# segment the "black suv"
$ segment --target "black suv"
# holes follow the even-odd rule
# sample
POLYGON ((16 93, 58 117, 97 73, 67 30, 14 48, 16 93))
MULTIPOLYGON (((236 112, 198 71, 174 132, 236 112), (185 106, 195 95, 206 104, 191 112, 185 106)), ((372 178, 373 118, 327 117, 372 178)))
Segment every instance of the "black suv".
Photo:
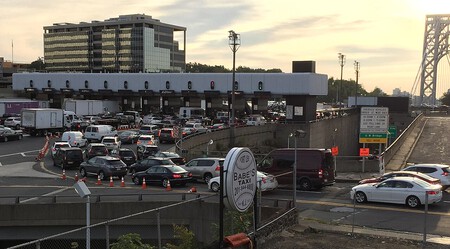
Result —
POLYGON ((174 129, 172 128, 163 128, 159 131, 158 135, 160 143, 164 143, 165 142, 170 143, 174 143, 175 142, 175 138, 174 129))
POLYGON ((165 165, 175 165, 170 159, 164 158, 146 158, 148 159, 144 159, 130 166, 129 171, 131 174, 135 174, 137 172, 144 171, 154 166, 165 165))
POLYGON ((153 155, 157 152, 159 151, 159 147, 156 145, 151 145, 143 144, 145 145, 140 144, 142 145, 137 146, 137 160, 140 160, 148 157, 153 155))
POLYGON ((127 166, 129 166, 136 162, 136 155, 133 150, 126 148, 121 148, 119 149, 115 149, 111 151, 110 155, 114 157, 120 158, 127 166))
POLYGON ((77 167, 78 168, 83 161, 83 153, 81 149, 77 147, 61 147, 61 148, 57 150, 53 158, 53 162, 54 166, 58 166, 64 169, 75 167, 77 167))

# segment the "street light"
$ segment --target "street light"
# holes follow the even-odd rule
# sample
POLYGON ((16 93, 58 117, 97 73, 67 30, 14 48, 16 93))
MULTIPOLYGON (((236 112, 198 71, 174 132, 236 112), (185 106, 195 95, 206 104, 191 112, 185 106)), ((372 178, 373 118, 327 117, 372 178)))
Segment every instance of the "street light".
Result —
POLYGON ((338 53, 339 64, 341 68, 340 75, 340 83, 338 92, 337 96, 337 100, 339 104, 339 109, 341 108, 340 97, 341 99, 343 95, 342 90, 343 72, 343 68, 345 64, 346 60, 346 56, 344 54, 340 53, 338 53))
POLYGON ((230 146, 233 147, 234 145, 235 122, 235 57, 236 53, 240 46, 240 34, 235 33, 232 29, 231 31, 230 29, 228 39, 229 37, 229 45, 233 53, 232 77, 232 94, 231 107, 231 111, 230 134, 230 146))
POLYGON ((90 249, 90 197, 91 193, 84 182, 82 181, 77 181, 73 186, 77 194, 82 198, 88 197, 86 199, 86 249, 90 249))
POLYGON ((208 156, 209 149, 209 145, 212 145, 214 141, 212 139, 207 143, 206 152, 206 156, 208 156))
POLYGON ((296 203, 297 197, 296 198, 297 184, 297 166, 298 168, 297 161, 297 139, 298 137, 303 138, 306 136, 306 132, 302 130, 297 130, 294 132, 295 140, 294 138, 295 144, 295 155, 294 160, 293 179, 293 197, 294 207, 296 207, 296 203))
POLYGON ((288 137, 287 144, 288 146, 286 147, 290 148, 290 138, 293 137, 294 134, 292 133, 290 133, 288 137))
POLYGON ((357 102, 358 86, 359 73, 360 67, 360 63, 357 61, 354 62, 354 66, 356 73, 356 78, 355 95, 355 107, 357 107, 357 102))

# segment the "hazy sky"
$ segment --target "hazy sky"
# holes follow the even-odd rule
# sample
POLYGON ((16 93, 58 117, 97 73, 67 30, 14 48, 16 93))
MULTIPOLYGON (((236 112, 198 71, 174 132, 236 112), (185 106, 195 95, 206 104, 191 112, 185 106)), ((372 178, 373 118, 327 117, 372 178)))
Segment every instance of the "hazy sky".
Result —
POLYGON ((82 21, 103 20, 125 14, 147 14, 162 22, 187 27, 187 62, 195 62, 211 65, 222 65, 231 70, 232 64, 232 53, 228 45, 228 31, 233 30, 241 35, 241 46, 236 55, 236 66, 243 66, 266 69, 279 68, 290 74, 293 60, 316 60, 316 73, 328 74, 328 77, 340 78, 340 68, 337 58, 339 51, 347 56, 343 72, 343 79, 355 79, 354 60, 360 61, 360 82, 366 90, 371 91, 377 86, 390 95, 395 87, 405 91, 411 91, 420 65, 423 43, 425 23, 425 16, 431 14, 450 14, 450 0, 315 0, 311 1, 299 0, 225 0, 166 0, 162 1, 126 0, 98 0, 94 1, 80 0, 0 0, 2 12, 0 16, 0 56, 9 61, 28 63, 43 56, 43 27, 62 22, 78 23, 82 21))

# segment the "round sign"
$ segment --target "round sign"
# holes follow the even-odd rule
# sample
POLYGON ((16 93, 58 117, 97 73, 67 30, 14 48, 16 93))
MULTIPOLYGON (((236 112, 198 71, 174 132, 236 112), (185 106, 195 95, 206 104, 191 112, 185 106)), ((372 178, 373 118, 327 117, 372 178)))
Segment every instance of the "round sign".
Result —
POLYGON ((224 203, 226 207, 240 212, 244 212, 251 206, 256 191, 257 175, 256 163, 252 152, 247 148, 241 148, 235 147, 230 150, 227 155, 224 162, 224 203))

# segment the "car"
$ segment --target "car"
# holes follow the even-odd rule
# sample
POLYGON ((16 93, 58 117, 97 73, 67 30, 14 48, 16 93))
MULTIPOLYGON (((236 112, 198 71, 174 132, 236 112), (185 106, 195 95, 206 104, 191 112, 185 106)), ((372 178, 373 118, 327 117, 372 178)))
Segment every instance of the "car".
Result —
POLYGON ((133 150, 132 150, 128 148, 117 148, 119 149, 112 150, 110 153, 111 156, 119 158, 128 166, 132 165, 132 164, 136 163, 137 159, 136 155, 133 150))
POLYGON ((157 135, 157 134, 159 130, 158 126, 153 124, 151 124, 146 125, 142 125, 139 130, 139 133, 143 135, 157 135))
POLYGON ((157 143, 157 142, 154 135, 140 135, 138 139, 136 144, 139 146, 140 145, 156 145, 157 143))
POLYGON ((217 123, 215 124, 214 124, 208 127, 208 132, 216 131, 222 129, 226 128, 227 127, 225 123, 217 123))
POLYGON ((144 124, 153 124, 160 123, 162 120, 162 118, 157 116, 150 115, 148 116, 144 116, 143 121, 144 124))
POLYGON ((207 183, 214 177, 215 177, 219 176, 220 172, 220 167, 224 165, 223 164, 225 160, 225 158, 215 158, 212 157, 208 158, 198 158, 190 160, 189 162, 182 166, 185 169, 193 174, 193 178, 196 179, 203 180, 207 183))
POLYGON ((383 181, 390 178, 398 176, 403 176, 416 177, 425 181, 431 184, 439 184, 441 183, 439 179, 430 176, 419 172, 407 171, 394 171, 392 172, 386 173, 381 176, 373 178, 364 179, 360 181, 359 180, 359 184, 374 183, 382 182, 383 181))
POLYGON ((85 116, 84 115, 83 120, 88 122, 93 125, 97 124, 97 121, 101 118, 98 116, 85 116))
POLYGON ((71 146, 72 147, 82 147, 86 146, 87 142, 87 139, 85 138, 83 133, 79 131, 67 131, 63 133, 61 137, 61 141, 68 142, 71 146))
POLYGON ((175 163, 169 159, 165 158, 146 158, 144 159, 139 161, 133 164, 129 167, 129 171, 132 175, 133 174, 137 172, 144 171, 151 167, 158 165, 175 165, 175 163))
POLYGON ((151 184, 160 184, 167 189, 170 180, 170 185, 179 185, 183 186, 192 181, 192 174, 179 166, 175 165, 161 165, 159 166, 154 166, 144 171, 133 174, 131 178, 133 182, 137 185, 142 184, 145 178, 146 183, 151 184))
POLYGON ((17 130, 19 130, 21 126, 21 117, 8 117, 4 122, 4 124, 3 125, 7 127, 13 128, 17 130))
POLYGON ((116 128, 110 125, 91 125, 86 128, 85 132, 85 136, 89 142, 96 141, 101 141, 103 137, 110 136, 118 136, 118 134, 116 128))
POLYGON ((86 128, 92 124, 88 122, 83 120, 75 120, 73 121, 72 121, 70 129, 72 131, 76 131, 85 132, 86 128))
POLYGON ((105 145, 107 147, 108 151, 110 151, 121 148, 121 142, 118 136, 107 136, 102 138, 101 143, 105 145))
POLYGON ((180 156, 179 154, 172 152, 163 151, 159 151, 149 157, 155 157, 166 158, 170 159, 177 165, 184 165, 186 162, 185 158, 180 156))
POLYGON ((14 140, 22 140, 23 136, 22 131, 20 130, 16 130, 16 131, 12 129, 7 127, 2 127, 4 128, 0 128, 0 141, 5 142, 11 141, 14 140))
POLYGON ((97 175, 101 180, 105 180, 111 177, 116 176, 120 178, 124 177, 127 173, 128 170, 126 165, 123 161, 118 158, 109 156, 96 156, 82 163, 81 163, 79 171, 81 177, 86 177, 89 175, 97 175))
POLYGON ((78 168, 84 160, 83 155, 83 153, 81 149, 77 147, 62 147, 58 149, 53 157, 53 162, 54 166, 58 166, 62 168, 62 169, 66 169, 75 167, 78 168))
POLYGON ((402 169, 402 171, 410 171, 423 173, 440 180, 444 190, 450 187, 450 165, 440 164, 415 164, 402 169))
POLYGON ((175 142, 175 138, 174 129, 172 128, 161 128, 159 131, 158 136, 160 144, 161 143, 173 143, 175 142))
MULTIPOLYGON (((275 177, 272 175, 259 171, 257 171, 257 187, 258 189, 260 185, 261 192, 263 192, 273 190, 277 188, 278 187, 278 183, 275 177)), ((208 188, 214 192, 218 192, 220 188, 220 176, 211 179, 208 183, 208 188)))
POLYGON ((207 131, 207 128, 202 125, 201 123, 187 122, 184 127, 184 128, 188 128, 192 130, 194 134, 195 133, 202 133, 207 131))
POLYGON ((100 143, 90 143, 86 148, 84 151, 84 157, 88 160, 96 156, 105 156, 109 153, 107 148, 104 144, 100 143))
POLYGON ((142 145, 138 145, 137 148, 137 160, 141 160, 148 157, 153 155, 157 152, 159 151, 159 147, 156 145, 149 145, 146 144, 142 145))
POLYGON ((71 147, 69 143, 67 142, 61 141, 57 141, 52 145, 51 152, 52 158, 54 157, 56 153, 59 148, 67 147, 71 147))
POLYGON ((266 120, 262 115, 256 114, 254 115, 250 115, 247 120, 246 125, 253 126, 257 126, 264 125, 266 124, 266 120))
POLYGON ((442 193, 441 186, 436 184, 431 184, 416 177, 393 177, 379 183, 371 183, 358 185, 352 188, 350 192, 350 198, 358 203, 369 202, 381 202, 399 204, 404 204, 412 208, 415 208, 425 203, 426 197, 426 192, 428 195, 428 204, 432 204, 441 201, 442 197, 442 193))
POLYGON ((130 130, 126 130, 126 131, 121 132, 118 136, 122 144, 133 144, 137 142, 140 135, 141 134, 137 131, 130 130))

